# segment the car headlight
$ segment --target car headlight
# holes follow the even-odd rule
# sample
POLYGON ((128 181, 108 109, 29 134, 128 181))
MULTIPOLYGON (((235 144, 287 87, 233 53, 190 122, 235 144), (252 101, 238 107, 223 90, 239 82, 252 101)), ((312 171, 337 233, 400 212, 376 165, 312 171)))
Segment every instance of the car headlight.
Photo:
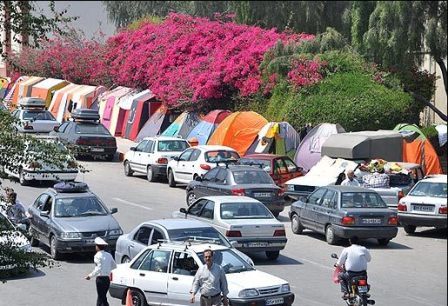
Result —
POLYGON ((255 297, 259 295, 258 291, 255 289, 245 289, 241 291, 240 291, 238 295, 239 297, 244 298, 250 298, 255 297))
POLYGON ((280 292, 282 293, 286 293, 290 292, 290 285, 288 284, 283 284, 281 287, 280 292))
POLYGON ((294 191, 294 185, 287 185, 287 190, 290 191, 294 191))
POLYGON ((79 239, 81 238, 81 234, 78 232, 65 232, 61 233, 60 237, 63 239, 79 239))
POLYGON ((113 229, 115 230, 110 230, 109 233, 110 236, 115 236, 124 234, 122 233, 124 232, 120 229, 113 229))

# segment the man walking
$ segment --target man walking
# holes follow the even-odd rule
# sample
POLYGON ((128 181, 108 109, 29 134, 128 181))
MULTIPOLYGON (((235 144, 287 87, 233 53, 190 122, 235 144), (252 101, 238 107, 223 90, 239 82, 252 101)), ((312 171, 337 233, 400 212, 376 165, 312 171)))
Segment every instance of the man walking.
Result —
POLYGON ((204 257, 205 265, 199 268, 194 278, 191 293, 190 303, 195 303, 195 294, 199 291, 201 295, 200 300, 200 306, 212 306, 221 305, 221 292, 224 306, 228 306, 228 302, 227 298, 228 290, 227 281, 225 273, 221 267, 213 262, 213 252, 210 248, 204 251, 204 257))
POLYGON ((107 293, 109 289, 110 283, 109 275, 112 270, 116 268, 116 264, 110 253, 106 252, 105 249, 108 245, 106 241, 99 237, 95 238, 96 252, 97 252, 94 257, 95 268, 89 275, 84 278, 89 281, 91 278, 96 276, 96 285, 98 298, 97 299, 97 306, 109 306, 107 299, 107 293))

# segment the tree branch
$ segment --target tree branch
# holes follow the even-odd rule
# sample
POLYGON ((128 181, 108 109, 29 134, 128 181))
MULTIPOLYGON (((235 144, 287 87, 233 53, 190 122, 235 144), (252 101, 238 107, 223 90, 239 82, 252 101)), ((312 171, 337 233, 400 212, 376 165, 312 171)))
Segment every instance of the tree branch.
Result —
POLYGON ((425 98, 422 96, 411 91, 406 88, 404 88, 404 91, 409 93, 410 94, 418 101, 424 104, 434 111, 440 118, 446 122, 447 122, 447 115, 445 114, 429 101, 425 98))

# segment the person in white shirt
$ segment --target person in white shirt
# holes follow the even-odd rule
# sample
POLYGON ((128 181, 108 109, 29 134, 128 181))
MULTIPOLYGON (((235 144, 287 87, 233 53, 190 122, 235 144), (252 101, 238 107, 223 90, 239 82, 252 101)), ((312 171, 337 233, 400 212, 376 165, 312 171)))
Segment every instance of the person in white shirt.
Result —
POLYGON ((107 299, 107 293, 109 289, 110 285, 110 281, 109 276, 112 270, 116 268, 116 264, 113 258, 110 253, 106 252, 105 249, 108 245, 106 241, 99 237, 95 238, 96 252, 94 258, 95 268, 90 274, 85 277, 86 280, 90 280, 91 278, 96 277, 96 285, 98 298, 97 299, 97 306, 109 306, 107 299))
POLYGON ((371 260, 371 256, 369 252, 365 247, 358 245, 358 237, 351 237, 349 240, 351 245, 350 247, 344 248, 342 252, 336 265, 345 268, 345 272, 340 274, 341 284, 341 290, 343 293, 343 299, 348 299, 348 285, 352 277, 357 276, 367 276, 367 265, 371 260))
POLYGON ((353 186, 357 187, 361 186, 359 182, 355 179, 355 175, 353 170, 348 170, 347 173, 347 177, 341 184, 341 186, 353 186))

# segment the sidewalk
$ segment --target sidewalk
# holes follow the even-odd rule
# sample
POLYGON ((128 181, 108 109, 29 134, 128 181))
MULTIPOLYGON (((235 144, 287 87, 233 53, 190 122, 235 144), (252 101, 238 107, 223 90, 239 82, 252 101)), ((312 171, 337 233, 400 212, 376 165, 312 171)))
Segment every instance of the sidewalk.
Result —
POLYGON ((116 137, 117 145, 117 152, 118 158, 121 162, 122 161, 122 157, 125 153, 129 151, 131 147, 136 146, 138 143, 131 141, 131 140, 119 137, 116 137))

